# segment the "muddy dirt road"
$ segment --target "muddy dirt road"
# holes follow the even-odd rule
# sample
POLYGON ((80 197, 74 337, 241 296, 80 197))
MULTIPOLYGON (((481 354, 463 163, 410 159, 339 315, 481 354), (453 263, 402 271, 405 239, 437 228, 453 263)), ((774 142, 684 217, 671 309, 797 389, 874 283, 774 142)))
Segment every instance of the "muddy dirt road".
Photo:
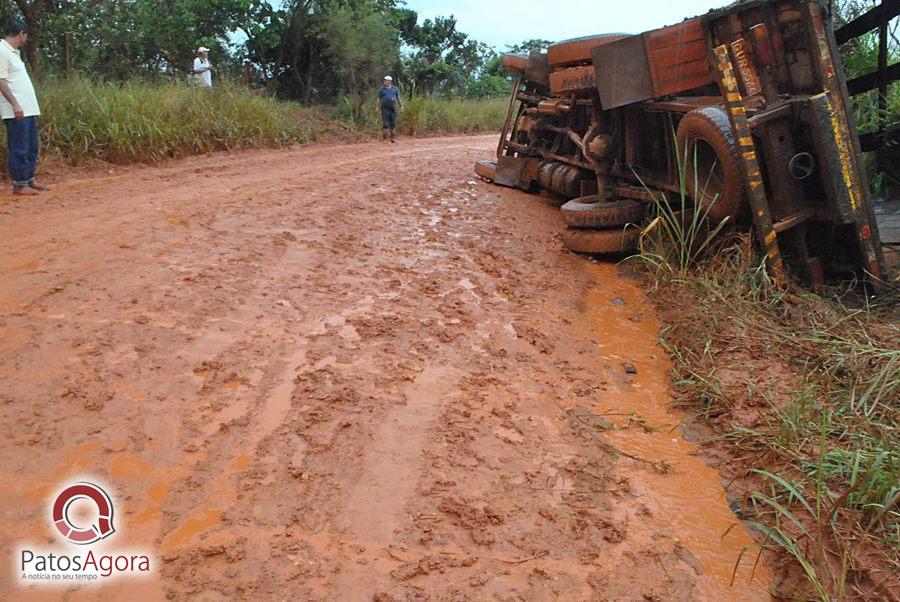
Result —
POLYGON ((30 595, 84 599, 113 594, 136 599, 462 600, 466 599, 765 600, 769 576, 764 566, 748 585, 749 565, 729 588, 733 562, 749 538, 735 523, 716 473, 702 464, 674 428, 679 416, 666 412, 669 365, 657 343, 658 325, 637 284, 611 264, 596 263, 561 250, 558 214, 550 201, 473 181, 472 163, 491 154, 495 135, 356 145, 242 152, 62 179, 50 193, 28 201, 0 200, 0 450, 3 485, 0 501, 1 598, 23 595, 11 559, 22 544, 58 545, 46 507, 61 486, 84 477, 107 485, 117 508, 117 534, 98 545, 151 552, 160 571, 152 578, 60 590, 31 589, 30 595), (668 475, 643 462, 610 453, 610 448, 672 466, 668 475))

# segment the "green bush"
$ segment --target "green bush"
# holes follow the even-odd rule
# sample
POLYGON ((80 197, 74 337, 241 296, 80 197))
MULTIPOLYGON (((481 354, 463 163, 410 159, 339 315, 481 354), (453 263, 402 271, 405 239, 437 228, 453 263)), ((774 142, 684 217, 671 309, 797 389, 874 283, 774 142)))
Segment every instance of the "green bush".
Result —
MULTIPOLYGON (((45 82, 37 87, 42 109, 41 134, 43 151, 74 159, 96 159, 119 163, 141 161, 152 162, 165 158, 253 146, 277 146, 314 141, 345 129, 320 109, 305 109, 293 103, 281 102, 240 86, 224 83, 211 90, 180 84, 133 81, 119 84, 75 80, 45 82)), ((0 136, 0 147, 5 155, 5 137, 0 136)))

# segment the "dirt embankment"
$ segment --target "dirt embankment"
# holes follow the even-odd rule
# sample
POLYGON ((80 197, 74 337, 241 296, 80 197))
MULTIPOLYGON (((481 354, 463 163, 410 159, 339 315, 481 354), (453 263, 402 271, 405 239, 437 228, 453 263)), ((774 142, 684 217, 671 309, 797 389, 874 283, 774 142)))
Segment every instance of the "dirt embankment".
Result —
MULTIPOLYGON (((57 182, 53 192, 28 201, 0 200, 0 454, 4 458, 0 542, 5 564, 17 544, 53 540, 45 507, 52 492, 72 478, 89 475, 109 484, 120 515, 115 545, 149 550, 159 558, 161 573, 138 587, 121 581, 101 591, 149 599, 201 595, 208 599, 606 599, 610 600, 767 599, 768 572, 763 568, 750 586, 743 568, 730 589, 731 566, 748 537, 741 527, 720 535, 733 522, 716 474, 692 457, 693 449, 672 428, 680 417, 666 413, 669 364, 656 342, 658 325, 636 282, 560 249, 557 210, 534 197, 472 181, 471 164, 490 153, 495 136, 416 141, 218 155, 57 182), (611 453, 612 448, 656 462, 666 460, 671 472, 611 453)), ((3 569, 0 596, 17 595, 15 575, 3 569)), ((71 600, 97 596, 98 589, 69 592, 71 600)))

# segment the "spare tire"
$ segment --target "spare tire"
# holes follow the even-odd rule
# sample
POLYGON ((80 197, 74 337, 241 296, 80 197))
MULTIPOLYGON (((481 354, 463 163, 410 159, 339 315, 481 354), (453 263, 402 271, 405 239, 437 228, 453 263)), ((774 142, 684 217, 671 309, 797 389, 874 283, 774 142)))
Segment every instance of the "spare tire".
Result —
POLYGON ((602 230, 591 230, 567 228, 563 234, 563 242, 566 247, 573 252, 591 254, 619 254, 633 251, 637 249, 641 231, 637 228, 602 230))
POLYGON ((624 199, 609 201, 598 195, 594 195, 575 199, 568 202, 561 207, 562 218, 568 227, 581 229, 590 228, 600 229, 609 228, 617 228, 630 224, 639 224, 643 218, 645 211, 645 206, 637 201, 624 199))
POLYGON ((616 41, 630 36, 631 34, 615 33, 583 37, 563 41, 550 46, 547 51, 549 64, 553 68, 592 62, 591 50, 595 47, 603 44, 616 41))
POLYGON ((689 111, 679 123, 676 139, 678 153, 684 163, 687 194, 693 198, 696 205, 708 208, 707 217, 717 223, 726 218, 734 219, 744 205, 745 197, 744 179, 738 156, 738 150, 734 133, 727 114, 720 106, 709 106, 689 111))

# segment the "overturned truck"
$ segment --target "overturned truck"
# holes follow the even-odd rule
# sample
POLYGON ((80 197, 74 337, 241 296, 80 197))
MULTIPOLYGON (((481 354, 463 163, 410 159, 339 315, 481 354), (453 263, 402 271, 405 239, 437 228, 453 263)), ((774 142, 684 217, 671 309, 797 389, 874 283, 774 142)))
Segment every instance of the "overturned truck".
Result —
POLYGON ((641 229, 627 225, 641 223, 649 206, 686 198, 714 223, 727 219, 738 227, 751 228, 770 270, 779 277, 788 269, 813 283, 854 278, 876 285, 883 277, 883 258, 848 95, 827 4, 816 0, 749 0, 667 27, 636 35, 606 34, 566 41, 529 56, 505 55, 503 65, 519 75, 494 161, 479 161, 476 173, 494 183, 530 190, 544 189, 570 201, 562 206, 565 244, 573 251, 591 253, 628 252, 636 247, 641 229))

